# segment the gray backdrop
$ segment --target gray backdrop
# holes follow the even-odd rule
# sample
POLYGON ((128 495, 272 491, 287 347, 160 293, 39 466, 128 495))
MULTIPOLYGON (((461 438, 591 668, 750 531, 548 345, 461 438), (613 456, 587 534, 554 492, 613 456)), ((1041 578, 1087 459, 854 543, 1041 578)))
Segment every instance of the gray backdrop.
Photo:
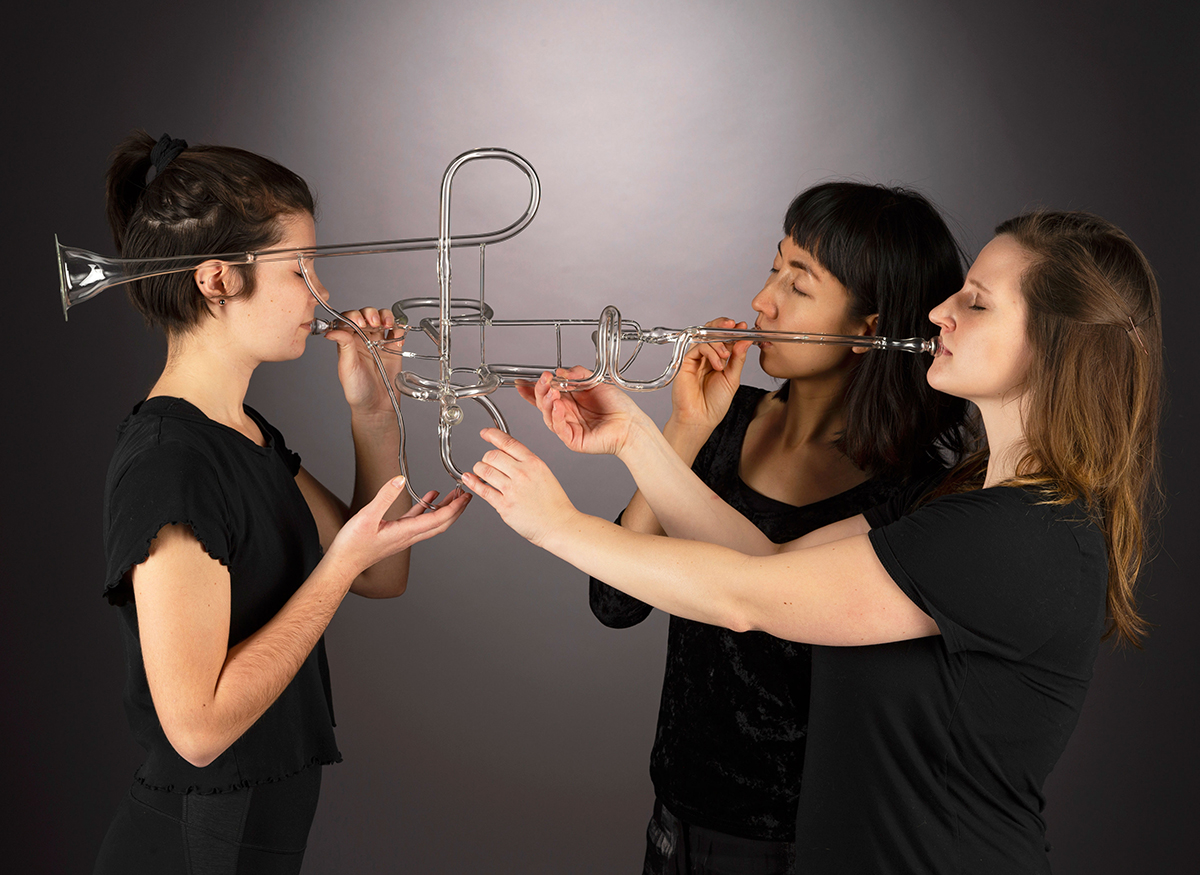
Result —
MULTIPOLYGON (((132 128, 262 151, 304 175, 320 194, 322 243, 436 234, 438 181, 449 160, 469 147, 501 145, 525 155, 541 173, 545 203, 530 229, 490 252, 488 298, 499 316, 594 316, 609 302, 648 325, 687 326, 721 314, 744 318, 770 264, 785 204, 804 186, 835 176, 915 185, 939 203, 973 255, 998 221, 1033 205, 1091 209, 1119 223, 1142 245, 1162 276, 1171 403, 1164 427, 1168 513, 1143 600, 1156 629, 1143 652, 1103 652, 1082 721, 1046 792, 1052 859, 1058 873, 1183 870, 1196 818, 1195 511, 1183 499, 1195 486, 1195 254, 1197 5, 1083 3, 814 0, 807 2, 340 2, 81 3, 46 0, 7 14, 3 249, 10 320, 5 354, 4 649, 5 858, 18 872, 85 872, 139 759, 120 706, 121 659, 115 617, 101 600, 101 488, 116 425, 157 376, 164 350, 116 290, 60 317, 51 238, 111 254, 101 186, 109 149, 132 128)), ((328 769, 306 872, 638 872, 652 794, 646 772, 662 672, 665 618, 620 633, 604 629, 589 614, 584 576, 514 537, 481 501, 448 533, 417 549, 408 595, 387 604, 349 599, 328 630, 344 764, 328 769)), ((348 428, 330 344, 316 339, 302 361, 261 368, 249 399, 276 422, 318 477, 345 494, 352 477, 348 428)), ((544 454, 580 507, 607 517, 622 507, 632 483, 614 459, 571 458, 509 390, 498 399, 517 435, 544 454)), ((437 292, 433 256, 417 253, 319 266, 342 308, 437 292)), ((461 233, 505 225, 523 206, 522 178, 509 166, 473 164, 458 176, 454 227, 461 233)), ((448 488, 436 457, 430 410, 410 402, 413 473, 418 488, 448 488)), ((469 293, 476 279, 473 255, 456 255, 456 288, 469 293)), ((670 402, 663 391, 642 399, 662 420, 670 402)), ((466 434, 455 453, 467 465, 480 451, 466 434)), ((509 358, 538 361, 524 337, 509 358)))

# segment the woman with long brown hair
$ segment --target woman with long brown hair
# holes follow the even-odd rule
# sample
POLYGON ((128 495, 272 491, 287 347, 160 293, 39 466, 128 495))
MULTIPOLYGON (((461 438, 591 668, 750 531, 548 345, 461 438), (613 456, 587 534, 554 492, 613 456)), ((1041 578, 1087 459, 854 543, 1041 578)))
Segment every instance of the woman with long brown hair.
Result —
POLYGON ((698 481, 629 398, 608 385, 579 398, 558 393, 548 373, 537 383, 536 400, 550 426, 574 451, 614 453, 627 465, 669 538, 634 533, 577 512, 540 459, 496 429, 484 433, 494 445, 467 481, 521 535, 599 578, 671 613, 737 630, 757 629, 829 651, 838 685, 813 692, 805 770, 797 821, 797 872, 1048 872, 1042 786, 1078 721, 1102 635, 1136 643, 1145 628, 1132 595, 1145 543, 1146 507, 1156 491, 1156 450, 1161 371, 1161 321, 1157 283, 1143 255, 1121 230, 1090 214, 1044 211, 1004 222, 972 266, 962 289, 931 311, 945 349, 927 372, 930 386, 976 404, 987 441, 934 490, 919 490, 783 545, 775 545, 698 481))
MULTIPOLYGON (((739 384, 749 342, 697 346, 686 357, 672 384, 672 413, 662 433, 702 480, 774 542, 785 542, 889 500, 908 483, 945 472, 946 461, 962 457, 966 402, 933 390, 925 380, 928 356, 870 354, 867 347, 761 343, 757 352, 762 371, 783 383, 775 391, 739 384)), ((812 678, 824 684, 825 661, 807 646, 760 633, 742 633, 672 615, 669 626, 662 696, 649 767, 656 798, 647 829, 643 874, 784 875, 791 867, 812 678)), ((927 198, 909 189, 837 179, 801 191, 789 204, 765 283, 750 302, 759 330, 853 335, 929 336, 936 332, 925 314, 963 283, 963 257, 945 221, 927 198)), ((593 578, 589 590, 592 612, 607 626, 625 629, 649 617, 653 607, 593 578)), ((631 531, 663 534, 645 498, 636 493, 618 522, 631 531)), ((709 323, 715 327, 746 327, 726 318, 709 323)))

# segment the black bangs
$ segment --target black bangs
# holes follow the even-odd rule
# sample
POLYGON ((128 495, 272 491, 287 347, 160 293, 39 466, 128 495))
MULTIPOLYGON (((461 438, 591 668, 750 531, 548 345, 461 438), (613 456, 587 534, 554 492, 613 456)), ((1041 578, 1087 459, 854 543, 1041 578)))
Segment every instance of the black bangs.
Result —
MULTIPOLYGON (((784 219, 784 233, 808 252, 848 290, 855 319, 878 313, 877 334, 896 338, 930 337, 938 332, 928 316, 931 310, 963 286, 965 258, 939 212, 925 197, 909 189, 835 180, 802 191, 790 204, 784 219)), ((841 450, 862 469, 875 475, 903 477, 960 457, 969 442, 965 403, 933 391, 924 378, 929 358, 900 352, 875 351, 866 353, 850 375, 846 393, 846 428, 838 442, 841 450)))

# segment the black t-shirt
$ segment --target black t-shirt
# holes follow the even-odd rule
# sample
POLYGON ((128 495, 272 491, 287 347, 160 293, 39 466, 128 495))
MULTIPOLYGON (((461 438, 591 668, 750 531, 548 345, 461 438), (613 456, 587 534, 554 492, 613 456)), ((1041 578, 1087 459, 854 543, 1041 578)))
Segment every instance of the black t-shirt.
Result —
POLYGON ((1049 873, 1042 815, 1044 781, 1064 748, 1080 714, 1104 626, 1107 565, 1104 538, 1080 505, 1053 506, 1030 490, 998 487, 934 499, 906 514, 912 495, 867 513, 871 543, 888 574, 912 600, 937 622, 942 635, 867 647, 814 647, 808 750, 798 815, 797 870, 806 873, 1049 873))
MULTIPOLYGON (((678 817, 689 823, 747 838, 792 841, 804 757, 809 691, 810 655, 808 646, 757 632, 739 633, 673 616, 670 620, 665 676, 650 770, 657 797, 678 817)), ((740 386, 727 414, 698 455, 692 470, 715 492, 777 543, 789 541, 830 523, 859 514, 895 493, 895 484, 872 480, 822 501, 798 508, 753 492, 738 476, 744 435, 765 390, 740 386)), ((592 610, 604 624, 622 629, 646 619, 652 607, 592 578, 590 596, 592 610)))
POLYGON ((261 448, 235 430, 211 420, 191 404, 178 398, 156 397, 140 403, 121 426, 106 482, 104 512, 106 561, 105 596, 119 608, 126 659, 125 707, 135 737, 148 753, 135 778, 148 787, 177 792, 219 792, 284 778, 309 766, 341 760, 334 737, 332 706, 323 637, 280 696, 248 731, 210 765, 197 769, 177 754, 166 739, 153 706, 143 664, 133 590, 127 572, 146 559, 152 540, 166 524, 187 524, 207 552, 230 570, 230 647, 240 642, 270 621, 315 567, 323 555, 315 522, 295 480, 300 458, 286 447, 281 434, 250 407, 244 408, 259 426, 267 443, 261 448))

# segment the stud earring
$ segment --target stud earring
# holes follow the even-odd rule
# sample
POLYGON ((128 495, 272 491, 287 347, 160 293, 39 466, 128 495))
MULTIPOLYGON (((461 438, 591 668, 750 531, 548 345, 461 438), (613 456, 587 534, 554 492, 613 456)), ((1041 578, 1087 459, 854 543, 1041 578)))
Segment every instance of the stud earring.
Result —
POLYGON ((224 306, 226 302, 224 298, 220 298, 218 302, 220 306, 224 306))

